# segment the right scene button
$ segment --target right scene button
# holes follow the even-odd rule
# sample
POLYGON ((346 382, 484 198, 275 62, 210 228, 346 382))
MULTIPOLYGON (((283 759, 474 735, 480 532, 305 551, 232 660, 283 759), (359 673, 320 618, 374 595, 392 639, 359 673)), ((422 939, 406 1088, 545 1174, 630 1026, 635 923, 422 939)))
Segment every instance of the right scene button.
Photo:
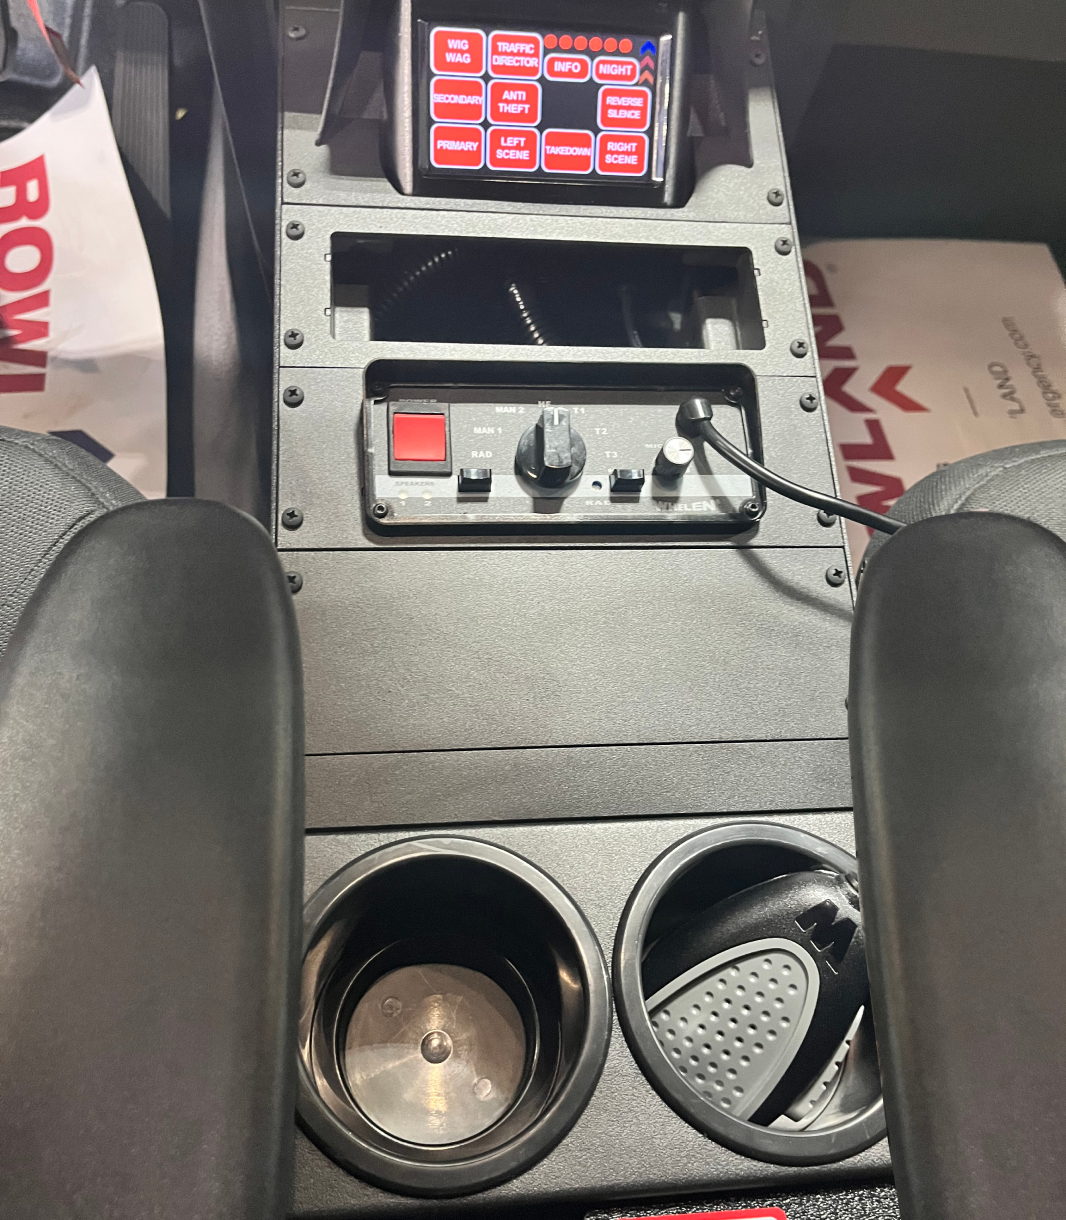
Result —
POLYGON ((640 176, 646 172, 648 155, 648 138, 642 134, 617 134, 605 132, 598 136, 597 163, 596 167, 599 174, 640 176))

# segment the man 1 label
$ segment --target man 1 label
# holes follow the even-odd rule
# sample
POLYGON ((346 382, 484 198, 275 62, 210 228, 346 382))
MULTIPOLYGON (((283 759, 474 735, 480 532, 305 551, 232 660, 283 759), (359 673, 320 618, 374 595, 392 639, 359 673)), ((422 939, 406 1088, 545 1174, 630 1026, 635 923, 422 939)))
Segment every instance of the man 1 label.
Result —
POLYGON ((432 165, 437 168, 480 169, 484 161, 484 131, 481 127, 437 124, 430 129, 430 160, 432 165))
POLYGON ((484 119, 485 99, 484 82, 479 79, 437 77, 432 80, 430 91, 430 106, 432 119, 438 121, 453 121, 467 123, 479 123, 484 119))
POLYGON ((651 112, 651 92, 644 86, 625 88, 604 85, 599 92, 598 123, 603 130, 643 131, 649 126, 651 112))
POLYGON ((431 37, 431 64, 434 73, 470 76, 479 76, 485 71, 485 36, 482 30, 459 28, 439 27, 433 30, 431 37))
POLYGON ((647 170, 648 140, 644 134, 618 135, 602 132, 598 138, 597 161, 597 170, 600 174, 638 176, 643 175, 647 170))
POLYGON ((493 31, 489 40, 489 72, 493 77, 509 77, 536 78, 541 75, 542 38, 538 34, 503 31, 493 31))
POLYGON ((541 116, 541 86, 535 82, 521 82, 505 80, 495 80, 490 83, 489 94, 489 118, 491 123, 525 125, 537 125, 541 116))
POLYGON ((542 140, 542 167, 546 172, 553 173, 588 174, 593 170, 594 150, 594 137, 592 132, 587 130, 550 129, 544 132, 542 140))
POLYGON ((535 130, 500 127, 489 128, 487 165, 490 169, 497 170, 530 172, 538 169, 539 135, 535 130))

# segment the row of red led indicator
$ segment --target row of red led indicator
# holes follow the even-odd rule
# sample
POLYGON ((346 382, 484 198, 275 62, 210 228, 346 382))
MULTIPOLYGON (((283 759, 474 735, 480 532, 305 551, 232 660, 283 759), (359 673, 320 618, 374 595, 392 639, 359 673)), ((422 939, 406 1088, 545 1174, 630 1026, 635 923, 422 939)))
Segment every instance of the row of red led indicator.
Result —
MULTIPOLYGON (((430 114, 434 121, 480 123, 486 118, 486 93, 484 81, 479 79, 435 77, 430 84, 430 114)), ((597 109, 599 127, 604 130, 623 131, 644 131, 649 126, 651 115, 651 92, 644 86, 626 87, 607 85, 600 88, 597 109)), ((538 83, 495 80, 488 83, 488 120, 493 123, 536 126, 541 120, 541 87, 538 83)))
POLYGON ((641 176, 647 171, 648 137, 642 134, 593 133, 587 130, 547 130, 543 134, 527 128, 493 127, 486 132, 482 127, 436 124, 430 132, 430 161, 435 168, 478 170, 487 166, 490 170, 529 172, 541 169, 548 173, 589 174, 594 170, 603 175, 641 176))
MULTIPOLYGON (((503 78, 536 79, 543 73, 550 80, 586 81, 591 78, 601 83, 635 84, 640 74, 640 65, 635 57, 627 57, 633 47, 632 40, 569 38, 518 32, 495 31, 487 37, 482 30, 445 27, 436 27, 431 34, 431 66, 434 73, 455 76, 481 76, 487 70, 492 77, 503 78), (593 61, 586 55, 544 54, 545 49, 554 50, 557 41, 562 51, 569 51, 572 43, 575 50, 622 52, 621 56, 601 55, 593 61)), ((646 56, 646 67, 654 67, 652 56, 646 56)), ((653 73, 646 71, 649 81, 653 73)))

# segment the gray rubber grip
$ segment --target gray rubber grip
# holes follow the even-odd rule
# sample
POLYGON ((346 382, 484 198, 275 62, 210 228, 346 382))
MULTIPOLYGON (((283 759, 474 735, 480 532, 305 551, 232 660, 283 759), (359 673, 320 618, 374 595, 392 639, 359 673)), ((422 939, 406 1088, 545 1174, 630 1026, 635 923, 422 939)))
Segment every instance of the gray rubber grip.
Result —
POLYGON ((907 527, 880 548, 860 584, 853 636, 849 706, 857 840, 871 986, 896 1184, 905 1220, 1001 1220, 1006 1215, 1036 1217, 1059 1210, 1066 1185, 1066 880, 1066 543, 1038 525, 991 512, 935 517, 907 527))

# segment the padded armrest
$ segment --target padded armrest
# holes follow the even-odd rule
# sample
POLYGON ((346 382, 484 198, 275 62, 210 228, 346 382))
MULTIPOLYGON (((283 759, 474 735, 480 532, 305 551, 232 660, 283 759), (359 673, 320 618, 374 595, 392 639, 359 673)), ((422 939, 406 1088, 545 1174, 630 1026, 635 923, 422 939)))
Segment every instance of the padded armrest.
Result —
POLYGON ((876 554, 860 584, 853 634, 849 705, 856 828, 872 995, 895 1176, 904 1220, 986 1220, 1053 1215, 1060 1210, 1066 1181, 1066 661, 1066 543, 1039 525, 990 512, 931 518, 901 530, 876 554))
POLYGON ((290 591, 267 534, 249 518, 214 502, 172 500, 133 504, 98 518, 67 544, 25 608, 0 670, 0 1215, 98 1220, 271 1220, 286 1204, 294 1102, 295 1022, 302 860, 302 720, 300 659, 290 591))

